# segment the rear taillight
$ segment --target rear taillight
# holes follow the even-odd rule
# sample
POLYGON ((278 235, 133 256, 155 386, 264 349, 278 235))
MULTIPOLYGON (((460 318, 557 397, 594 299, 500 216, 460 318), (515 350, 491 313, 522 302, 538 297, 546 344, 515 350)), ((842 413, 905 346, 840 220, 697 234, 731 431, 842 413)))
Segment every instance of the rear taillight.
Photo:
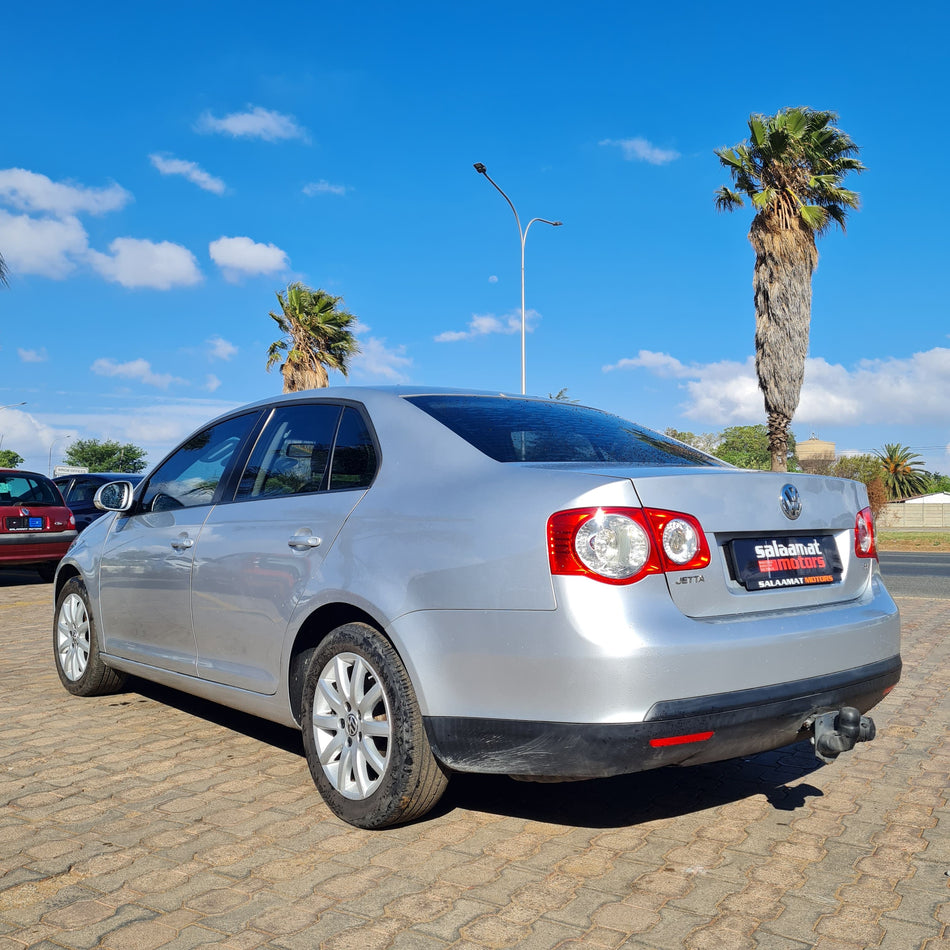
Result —
POLYGON ((558 512, 548 520, 548 539, 549 559, 552 574, 588 576, 605 583, 631 584, 650 574, 703 568, 709 564, 709 548, 699 522, 691 516, 682 513, 655 509, 605 508, 584 508, 558 512))
POLYGON ((872 511, 869 507, 860 511, 856 516, 854 534, 854 547, 855 555, 860 558, 877 558, 872 511))

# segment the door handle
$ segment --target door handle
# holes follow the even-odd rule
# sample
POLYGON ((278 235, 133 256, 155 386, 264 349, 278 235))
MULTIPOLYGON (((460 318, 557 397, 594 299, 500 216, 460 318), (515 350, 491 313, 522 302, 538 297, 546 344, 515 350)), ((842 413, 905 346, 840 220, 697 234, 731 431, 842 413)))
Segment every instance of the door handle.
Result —
POLYGON ((295 549, 304 550, 314 549, 322 544, 322 539, 316 536, 299 534, 292 536, 288 542, 289 546, 295 549))
POLYGON ((180 537, 172 540, 170 543, 173 548, 178 551, 182 551, 192 547, 194 543, 193 539, 186 537, 180 537))

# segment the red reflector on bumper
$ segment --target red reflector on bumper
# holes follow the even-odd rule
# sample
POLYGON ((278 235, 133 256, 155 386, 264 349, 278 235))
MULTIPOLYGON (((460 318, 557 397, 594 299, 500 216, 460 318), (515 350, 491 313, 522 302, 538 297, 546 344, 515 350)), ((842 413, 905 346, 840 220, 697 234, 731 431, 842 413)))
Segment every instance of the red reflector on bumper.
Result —
POLYGON ((649 742, 650 746, 656 748, 699 742, 708 740, 714 735, 713 731, 699 733, 652 739, 649 742))

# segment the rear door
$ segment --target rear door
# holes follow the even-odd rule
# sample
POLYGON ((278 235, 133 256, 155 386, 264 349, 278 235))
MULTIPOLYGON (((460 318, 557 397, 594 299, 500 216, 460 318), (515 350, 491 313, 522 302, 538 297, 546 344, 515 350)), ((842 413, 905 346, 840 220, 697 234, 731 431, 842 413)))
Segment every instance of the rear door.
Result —
POLYGON ((310 585, 318 585, 320 566, 349 514, 359 502, 376 473, 378 453, 368 425, 358 408, 329 402, 312 402, 275 408, 253 450, 232 501, 216 506, 205 521, 195 559, 192 603, 198 655, 197 675, 220 683, 272 695, 278 686, 284 635, 299 597, 310 585))

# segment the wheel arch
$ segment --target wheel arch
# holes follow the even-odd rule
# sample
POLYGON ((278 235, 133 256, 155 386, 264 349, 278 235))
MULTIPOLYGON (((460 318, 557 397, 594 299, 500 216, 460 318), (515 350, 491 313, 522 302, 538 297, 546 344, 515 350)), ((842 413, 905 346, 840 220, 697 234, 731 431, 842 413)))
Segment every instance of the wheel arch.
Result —
POLYGON ((324 604, 309 615, 298 630, 290 655, 288 667, 288 697, 292 715, 299 726, 301 722, 302 696, 308 657, 333 630, 347 623, 363 623, 373 628, 396 648, 378 620, 366 611, 352 604, 341 602, 324 604))
POLYGON ((59 596, 66 583, 73 577, 83 577, 81 572, 73 563, 62 563, 55 579, 55 584, 53 594, 53 599, 54 605, 58 600, 59 596))

